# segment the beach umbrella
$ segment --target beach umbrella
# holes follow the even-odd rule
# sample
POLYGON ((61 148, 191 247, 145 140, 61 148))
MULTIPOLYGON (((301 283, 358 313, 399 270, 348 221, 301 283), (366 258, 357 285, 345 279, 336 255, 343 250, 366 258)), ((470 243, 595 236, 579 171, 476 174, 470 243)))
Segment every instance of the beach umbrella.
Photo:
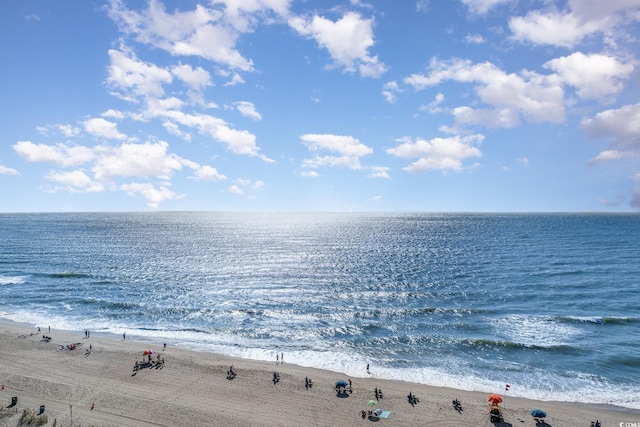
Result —
POLYGON ((488 396, 488 401, 493 405, 497 405, 503 401, 503 400, 499 395, 495 394, 492 394, 488 396))
POLYGON ((536 418, 542 418, 546 417, 546 413, 542 410, 538 409, 534 409, 531 411, 531 415, 536 418))
POLYGON ((336 380, 335 387, 337 388, 344 387, 348 387, 348 382, 343 380, 338 380, 337 382, 336 380))
POLYGON ((374 400, 369 400, 367 406, 372 407, 376 406, 378 405, 378 401, 374 400))

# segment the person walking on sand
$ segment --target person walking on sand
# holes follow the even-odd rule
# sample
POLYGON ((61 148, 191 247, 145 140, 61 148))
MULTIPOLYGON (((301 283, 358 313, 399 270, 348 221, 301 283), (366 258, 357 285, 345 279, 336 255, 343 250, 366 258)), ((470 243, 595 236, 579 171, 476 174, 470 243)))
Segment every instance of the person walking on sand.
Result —
POLYGON ((281 352, 280 363, 283 364, 284 364, 284 357, 283 352, 281 352))
POLYGON ((368 374, 370 374, 370 367, 369 363, 367 363, 366 368, 367 375, 368 374))
POLYGON ((127 339, 126 338, 126 332, 123 332, 123 340, 127 339))
POLYGON ((276 354, 276 364, 279 364, 279 356, 280 355, 276 354))
POLYGON ((163 347, 163 351, 167 350, 166 349, 166 343, 164 343, 163 347))

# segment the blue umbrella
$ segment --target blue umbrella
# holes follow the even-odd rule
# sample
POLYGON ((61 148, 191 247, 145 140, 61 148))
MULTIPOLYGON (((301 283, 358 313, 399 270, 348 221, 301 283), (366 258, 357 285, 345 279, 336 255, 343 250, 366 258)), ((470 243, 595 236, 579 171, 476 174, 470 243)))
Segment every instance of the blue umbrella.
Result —
POLYGON ((335 387, 339 388, 340 387, 347 387, 348 385, 348 383, 347 382, 343 380, 338 380, 340 381, 336 381, 335 386, 335 387))
POLYGON ((534 409, 531 411, 531 415, 536 418, 542 418, 546 417, 546 413, 543 411, 539 409, 534 409))

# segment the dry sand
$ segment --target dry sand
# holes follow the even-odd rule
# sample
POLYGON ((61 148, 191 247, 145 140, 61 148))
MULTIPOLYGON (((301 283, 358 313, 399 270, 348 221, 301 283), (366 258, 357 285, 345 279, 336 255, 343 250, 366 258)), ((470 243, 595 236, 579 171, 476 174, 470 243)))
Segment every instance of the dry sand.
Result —
MULTIPOLYGON (((298 366, 230 358, 216 354, 183 350, 168 346, 164 352, 161 345, 151 345, 128 338, 124 341, 91 335, 87 340, 82 332, 42 331, 53 339, 46 343, 33 327, 3 321, 0 325, 0 383, 5 386, 0 392, 0 426, 16 426, 24 409, 38 410, 44 404, 49 425, 66 426, 243 426, 388 426, 489 426, 487 392, 471 392, 372 378, 352 378, 353 392, 345 397, 338 397, 334 389, 336 380, 349 379, 343 374, 298 366), (362 419, 361 412, 374 397, 374 387, 382 388, 383 394, 378 407, 391 412, 387 419, 362 419), (148 347, 166 359, 163 368, 142 368, 133 376, 134 361, 142 359, 142 353, 148 347), (421 400, 414 406, 409 404, 407 396, 410 391, 421 400), (228 381, 226 373, 232 364, 238 376, 228 381), (453 399, 459 399, 463 409, 460 413, 453 408, 453 399), (59 348, 72 343, 82 344, 73 350, 59 348), (272 380, 274 370, 280 374, 280 381, 275 385, 272 380), (305 386, 305 376, 314 380, 309 390, 305 386), (13 396, 18 397, 17 406, 9 408, 13 396)), ((597 418, 604 427, 640 425, 640 411, 609 407, 600 408, 578 404, 534 401, 507 396, 502 405, 504 418, 502 426, 543 427, 589 427, 597 418), (545 423, 537 423, 529 413, 534 407, 547 411, 545 423)))

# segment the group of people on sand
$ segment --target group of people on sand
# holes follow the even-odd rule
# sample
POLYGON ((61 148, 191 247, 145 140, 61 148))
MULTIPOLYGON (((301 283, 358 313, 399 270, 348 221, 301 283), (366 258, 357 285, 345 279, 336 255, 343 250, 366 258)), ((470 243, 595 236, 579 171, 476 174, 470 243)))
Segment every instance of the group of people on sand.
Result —
POLYGON ((148 354, 148 359, 149 360, 145 361, 144 356, 142 361, 140 362, 136 360, 134 364, 134 369, 133 367, 134 374, 142 368, 148 366, 150 367, 155 365, 155 367, 161 369, 164 367, 165 361, 164 357, 161 357, 159 353, 157 355, 155 363, 152 358, 152 354, 148 354))

